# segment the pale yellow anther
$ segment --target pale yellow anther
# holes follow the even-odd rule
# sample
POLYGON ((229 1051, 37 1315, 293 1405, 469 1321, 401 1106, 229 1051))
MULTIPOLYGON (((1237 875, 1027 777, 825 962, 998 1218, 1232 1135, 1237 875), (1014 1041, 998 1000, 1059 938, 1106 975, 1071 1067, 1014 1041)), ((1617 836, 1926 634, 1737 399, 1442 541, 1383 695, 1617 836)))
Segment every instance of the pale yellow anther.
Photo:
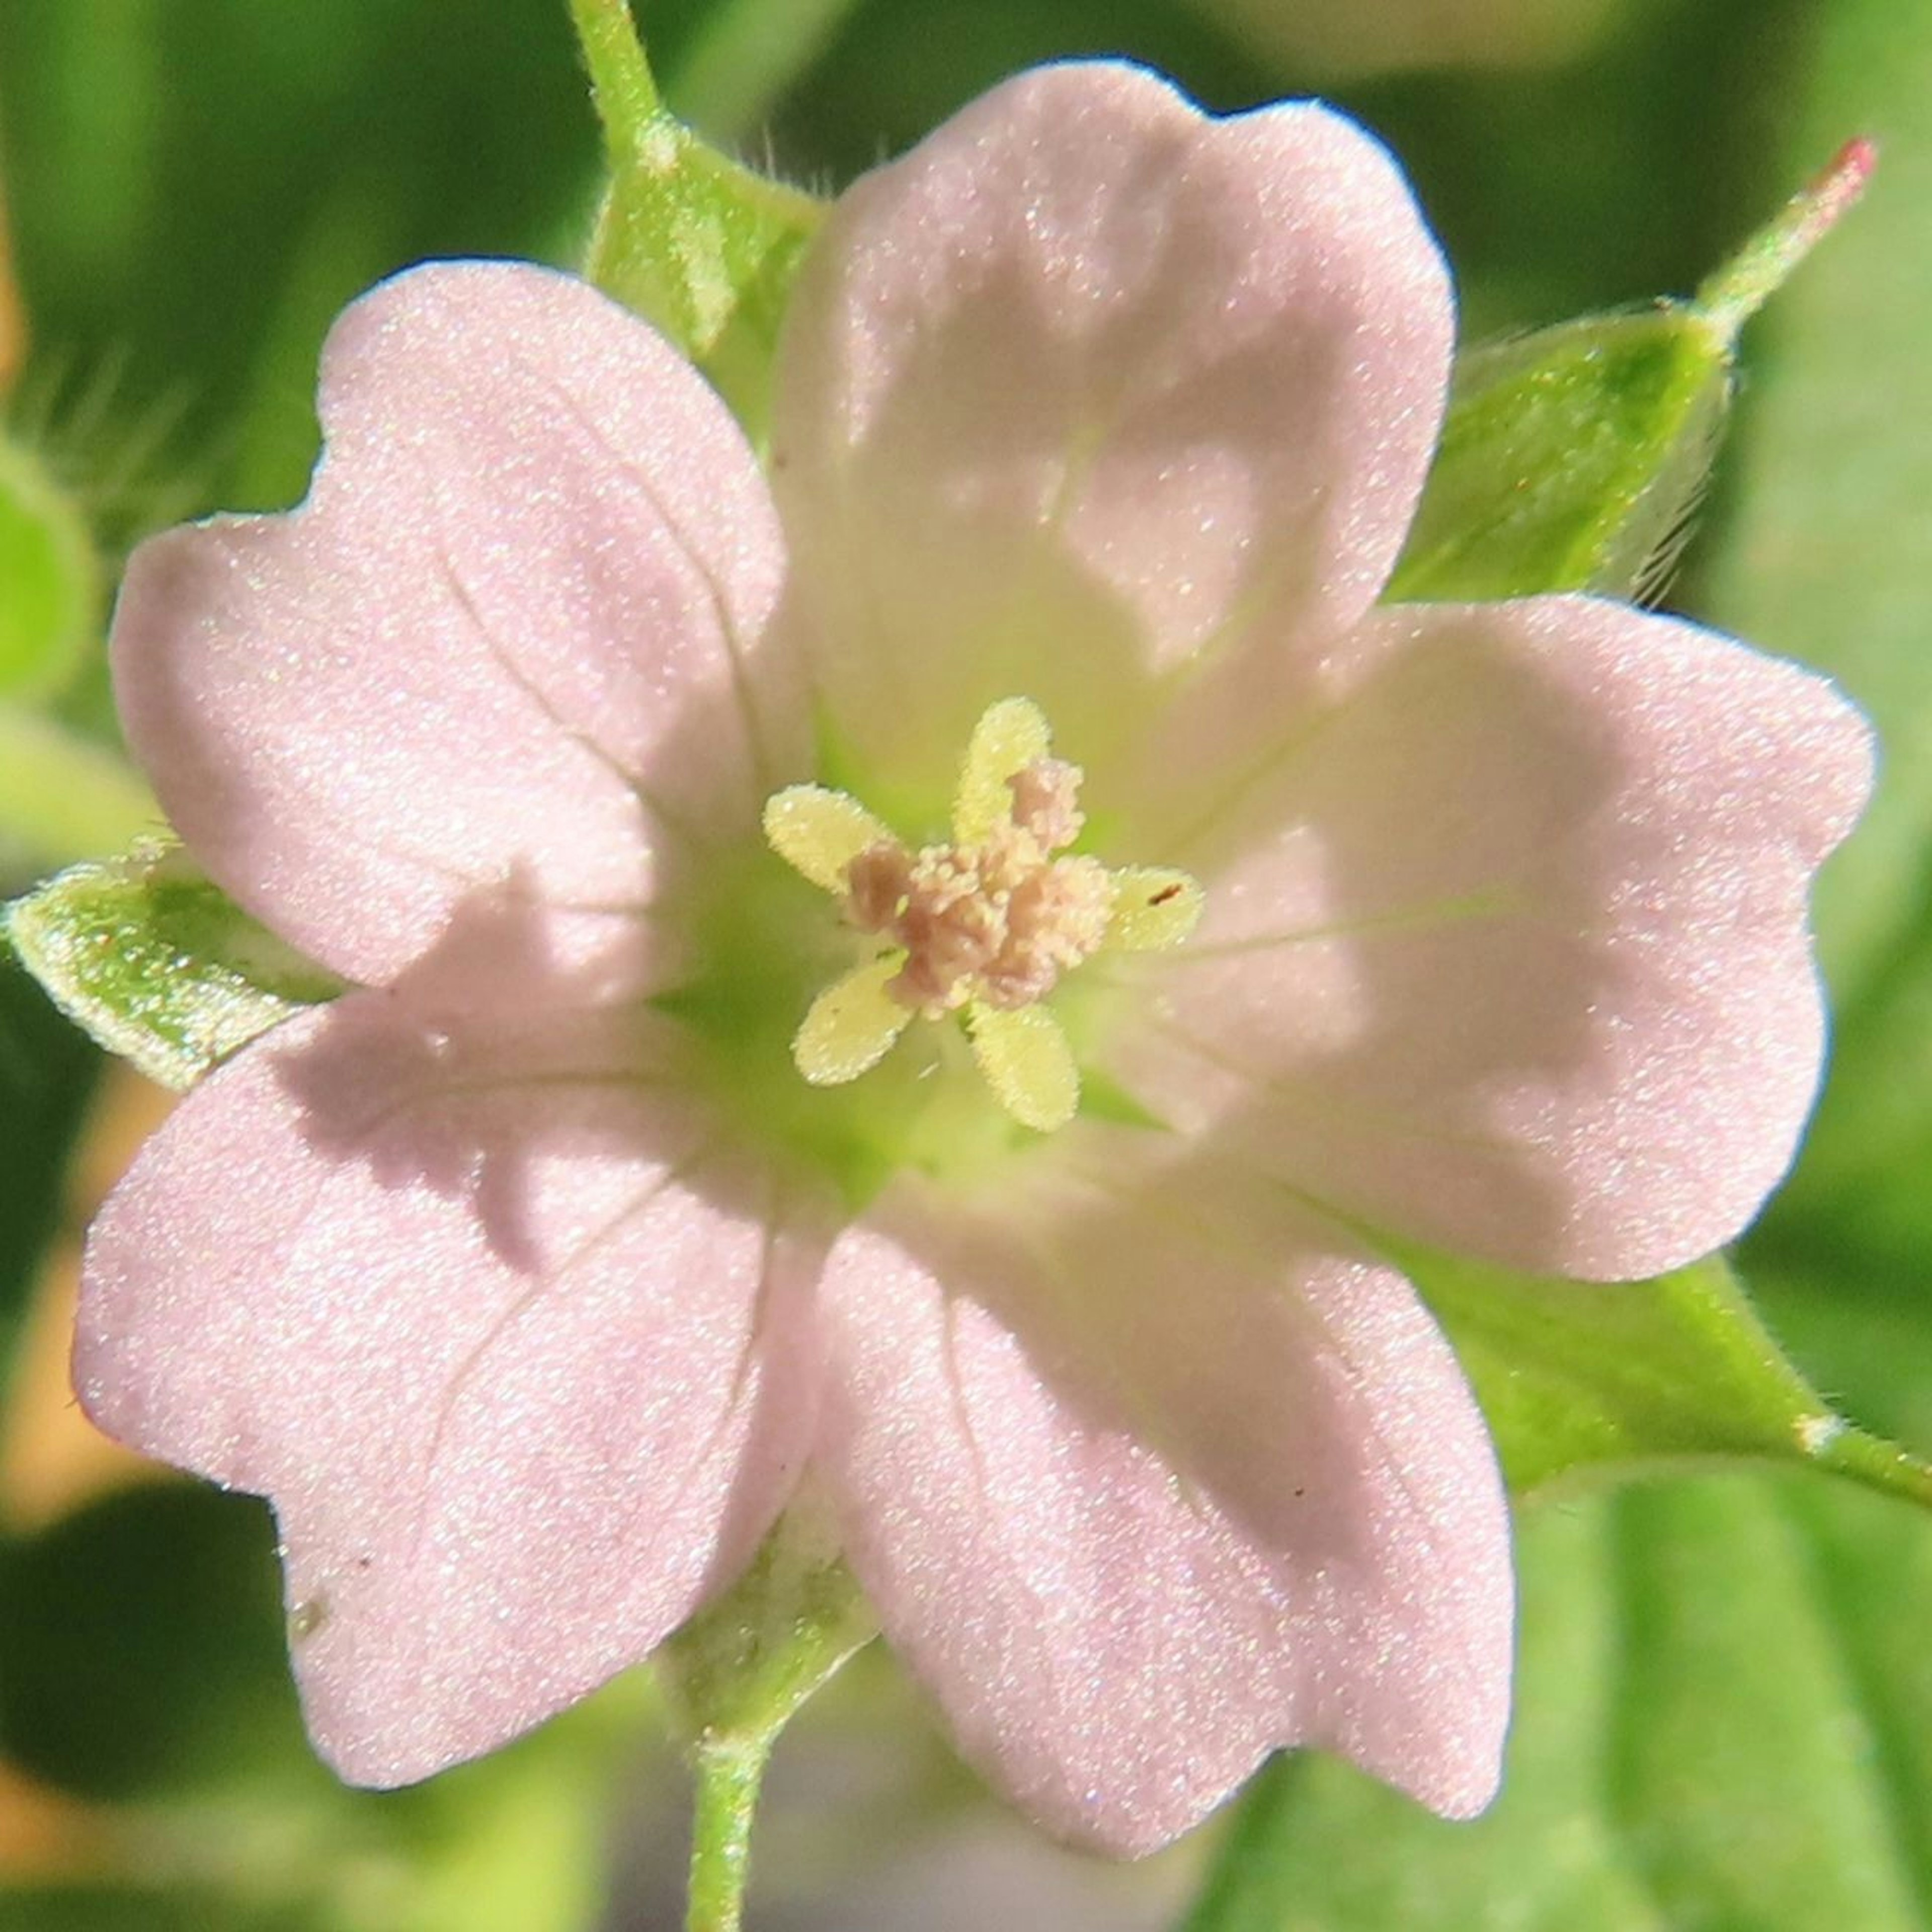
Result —
POLYGON ((910 1010, 886 992, 886 982, 899 969, 897 956, 888 955, 858 967, 826 988, 815 998, 793 1042, 793 1055, 800 1072, 809 1084, 821 1086, 842 1084, 855 1079, 878 1064, 914 1016, 910 1010))
POLYGON ((1080 1074, 1064 1030, 1042 1003, 1064 976, 1102 950, 1149 950, 1180 944, 1202 911, 1202 890, 1188 874, 1167 868, 1108 868, 1096 859, 1067 852, 1085 824, 1078 806, 1081 768, 1052 757, 1047 721, 1031 700, 1014 698, 991 706, 975 728, 962 766, 952 812, 952 843, 910 850, 849 795, 817 786, 790 787, 766 804, 764 827, 772 847, 803 875, 838 898, 850 924, 889 946, 819 994, 794 1040, 793 1054, 803 1077, 817 1086, 844 1084, 874 1066, 916 1014, 932 1020, 962 1014, 978 1066, 1003 1108, 1022 1125, 1048 1132, 1067 1124, 1079 1105, 1080 1074))
POLYGON ((1004 1110, 1022 1124, 1042 1132, 1055 1131, 1072 1120, 1078 1105, 1080 1078, 1064 1031, 1048 1010, 1037 1005, 1006 1011, 976 1002, 968 1010, 968 1027, 977 1066, 1004 1110))
POLYGON ((1024 767, 1046 758, 1051 745, 1051 732, 1043 713, 1030 700, 1016 697, 995 703, 982 715, 974 729, 962 765, 952 816, 954 842, 962 848, 981 844, 999 825, 1012 823, 1015 800, 1009 783, 1024 767))
POLYGON ((849 794, 815 784, 799 784, 780 790, 766 802, 762 820, 765 836, 774 850, 812 883, 831 892, 844 890, 848 868, 860 854, 874 844, 896 844, 890 830, 849 794))

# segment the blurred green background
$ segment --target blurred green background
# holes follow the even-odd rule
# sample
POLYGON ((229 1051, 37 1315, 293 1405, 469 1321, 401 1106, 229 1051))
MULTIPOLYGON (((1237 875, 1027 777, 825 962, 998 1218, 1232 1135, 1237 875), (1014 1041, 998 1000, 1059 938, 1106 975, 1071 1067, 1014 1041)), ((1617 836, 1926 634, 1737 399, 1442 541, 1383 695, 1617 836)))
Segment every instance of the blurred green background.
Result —
MULTIPOLYGON (((1836 1070, 1804 1164, 1742 1256, 1774 1327, 1846 1412, 1922 1450, 1932 1446, 1932 8, 1876 0, 644 0, 642 20, 670 100, 698 128, 812 186, 839 184, 1016 67, 1067 52, 1126 52, 1161 67, 1216 108, 1318 92, 1358 113, 1401 154, 1458 270, 1472 338, 1685 290, 1850 134, 1876 135, 1883 161, 1868 202, 1747 336, 1743 405, 1672 602, 1832 671, 1874 712, 1888 747, 1880 804, 1826 884, 1820 922, 1838 1012, 1836 1070)), ((1523 1697, 1508 1796, 1479 1826, 1444 1827, 1337 1766, 1295 1762, 1268 1775, 1232 1828, 1130 1872, 1060 1855, 974 1791, 881 1658, 864 1659, 787 1738, 768 1802, 752 1922, 773 1932, 896 1925, 1233 1928, 1908 1928, 1932 1925, 1932 1530, 1903 1508, 1801 1478, 1731 1472, 1543 1506, 1526 1520, 1523 1697)), ((132 538, 185 513, 292 501, 313 460, 313 361, 327 320, 355 291, 408 260, 461 252, 572 258, 595 196, 596 134, 561 0, 0 0, 0 171, 28 338, 0 448, 0 890, 104 844, 146 808, 115 766, 98 647, 100 602, 132 538), (46 592, 20 520, 86 544, 62 665, 10 681, 7 623, 46 592)), ((58 1336, 76 1226, 154 1106, 95 1060, 20 974, 0 969, 0 1928, 617 1929, 673 1924, 682 1826, 646 1685, 628 1682, 496 1761, 388 1798, 341 1792, 307 1758, 285 1677, 269 1526, 259 1504, 142 1475, 88 1441, 61 1388, 58 1336)))

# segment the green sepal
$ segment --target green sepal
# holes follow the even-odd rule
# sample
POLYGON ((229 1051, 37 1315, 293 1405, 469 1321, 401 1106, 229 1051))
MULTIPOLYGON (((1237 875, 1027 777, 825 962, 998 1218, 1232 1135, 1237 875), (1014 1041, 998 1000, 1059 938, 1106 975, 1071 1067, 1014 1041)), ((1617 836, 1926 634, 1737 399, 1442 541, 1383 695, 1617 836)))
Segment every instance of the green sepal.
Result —
POLYGON ((658 95, 624 0, 572 0, 573 18, 590 74, 603 130, 610 180, 583 268, 586 278, 657 327, 706 374, 755 440, 766 420, 772 359, 793 278, 804 248, 823 218, 825 205, 815 197, 758 174, 704 142, 666 110, 658 95))
POLYGON ((1449 1336, 1490 1425, 1510 1487, 1520 1498, 1560 1493, 1731 1458, 1813 1468, 1932 1507, 1932 1468, 1840 1417, 1787 1358, 1758 1318, 1730 1265, 1720 1256, 1650 1280, 1606 1284, 1532 1276, 1416 1246, 1381 1244, 1420 1290, 1449 1336))
POLYGON ((1670 302, 1642 312, 1586 318, 1469 352, 1458 360, 1443 434, 1417 518, 1388 593, 1394 601, 1481 601, 1542 592, 1586 590, 1629 594, 1652 585, 1673 560, 1675 544, 1704 485, 1732 389, 1730 343, 1696 307, 1670 302))
POLYGON ((338 996, 344 983, 272 934, 197 870, 181 848, 153 842, 116 860, 73 866, 6 907, 0 922, 17 956, 64 1011, 100 1043, 161 1084, 184 1089, 218 1062, 303 1007, 338 996))
POLYGON ((653 1662, 674 1724, 687 1742, 769 1738, 877 1630, 876 1621, 839 1556, 836 1536, 808 1506, 794 1505, 773 1529, 739 1582, 663 1645, 653 1662))
POLYGON ((1443 434, 1418 514, 1388 592, 1391 601, 1482 601, 1573 590, 1640 596, 1666 574, 1708 472, 1730 396, 1737 333, 1858 199, 1874 164, 1870 143, 1855 141, 1700 286, 1693 301, 1661 301, 1647 310, 1584 318, 1469 352, 1457 361, 1443 434))
POLYGON ((105 594, 100 566, 90 531, 78 507, 28 451, 0 438, 0 698, 16 702, 42 700, 58 692, 70 680, 99 634, 105 594))

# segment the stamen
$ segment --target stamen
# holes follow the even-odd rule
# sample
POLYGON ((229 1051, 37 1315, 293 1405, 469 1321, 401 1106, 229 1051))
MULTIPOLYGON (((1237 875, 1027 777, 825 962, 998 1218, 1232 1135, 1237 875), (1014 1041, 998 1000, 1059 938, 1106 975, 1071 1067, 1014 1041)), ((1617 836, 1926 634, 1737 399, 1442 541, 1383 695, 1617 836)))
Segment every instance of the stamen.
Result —
POLYGON ((861 1076, 882 1058, 910 1020, 911 1012, 887 995, 884 982, 894 962, 889 957, 858 967, 825 989, 814 1000, 793 1042, 794 1062, 808 1082, 815 1085, 842 1085, 861 1076))
POLYGON ((772 849, 812 883, 831 892, 842 890, 850 861, 869 846, 895 844, 890 830, 848 794, 817 785, 802 784, 786 788, 766 800, 762 816, 763 830, 772 849))
POLYGON ((1078 1072, 1064 1031, 1043 1004, 1064 976, 1104 948, 1142 951, 1178 946, 1192 929, 1202 907, 1201 889, 1188 874, 1169 868, 1110 869, 1094 857, 1068 854, 1086 823, 1078 807, 1081 767, 1052 756, 1046 720, 1030 700, 1009 699, 990 707, 973 732, 954 800, 951 842, 910 850, 854 798, 818 786, 790 787, 767 802, 764 825, 772 847, 808 879, 837 896, 852 926, 886 942, 890 950, 859 965, 818 996, 794 1041, 794 1058, 813 1084, 842 1084, 877 1064, 914 1015, 935 1020, 962 1014, 980 1067, 1004 1108, 1021 1124, 1048 1132, 1070 1120, 1079 1100, 1078 1072))
POLYGON ((1062 974, 1089 958, 1106 937, 1115 893, 1109 873, 1096 860, 1051 856, 1077 835, 1083 819, 1074 806, 1082 775, 1076 766, 1040 758, 1006 778, 1010 811, 978 844, 928 847, 913 856, 894 842, 874 844, 857 855, 846 868, 845 896, 848 914, 862 930, 884 934, 906 950, 904 963, 886 991, 924 1017, 935 1019, 976 1000, 1007 1011, 1031 1005, 1050 992, 1062 974))
POLYGON ((1055 1131, 1071 1120, 1078 1107, 1080 1078, 1064 1030, 1048 1009, 1036 1006, 1016 1011, 1000 1011, 976 1004, 969 1014, 968 1028, 976 1064, 1003 1108, 1022 1124, 1042 1132, 1055 1131))

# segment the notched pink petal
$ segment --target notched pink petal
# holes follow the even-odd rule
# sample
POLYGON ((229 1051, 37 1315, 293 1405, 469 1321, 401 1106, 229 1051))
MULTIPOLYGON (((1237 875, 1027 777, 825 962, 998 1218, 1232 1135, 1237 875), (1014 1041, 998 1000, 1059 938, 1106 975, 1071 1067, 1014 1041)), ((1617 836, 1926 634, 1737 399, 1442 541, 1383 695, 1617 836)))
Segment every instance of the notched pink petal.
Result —
POLYGON ((792 1488, 812 1432, 817 1374, 801 1304, 813 1261, 776 1221, 770 1191, 662 1092, 657 1041, 601 1012, 561 1011, 482 1036, 382 994, 358 994, 260 1042, 187 1098, 110 1199, 88 1243, 75 1381, 89 1413, 117 1438, 274 1502, 284 1546, 295 1662, 317 1747, 354 1782, 395 1785, 494 1748, 638 1660, 742 1568, 792 1488))
POLYGON ((1146 966, 1147 1022, 1125 1036, 1122 1073, 1172 1120, 1222 1135, 1320 1196, 1396 1229, 1520 1265, 1598 1278, 1640 1277, 1695 1258, 1738 1234, 1786 1169, 1814 1096, 1822 1057, 1823 1015, 1807 921, 1814 872, 1858 816, 1871 783, 1871 736, 1862 719, 1822 680, 1690 624, 1583 597, 1556 597, 1490 607, 1390 609, 1366 626, 1360 679, 1190 860, 1207 872, 1208 913, 1190 949, 1146 966))
POLYGON ((796 712, 765 688, 780 668, 758 644, 782 573, 782 542, 752 454, 716 397, 654 332, 583 284, 519 264, 466 263, 412 270, 364 296, 338 322, 325 352, 320 398, 327 448, 307 504, 287 517, 224 520, 154 538, 133 560, 116 620, 112 658, 123 721, 172 821, 222 884, 286 938, 353 980, 385 981, 433 940, 456 898, 515 877, 550 912, 558 948, 586 954, 650 897, 653 878, 717 800, 754 809, 755 766, 778 752, 776 718, 796 712))
POLYGON ((1472 1814, 1493 1795, 1507 1718, 1513 1604, 1506 1506, 1484 1426, 1450 1350, 1407 1283, 1264 1187, 1209 1170, 1152 1181, 1124 1154, 1086 1196, 1052 1204, 1006 1197, 982 1219, 920 1202, 910 1189, 836 1246, 826 1275, 829 1369, 823 1455, 844 1514, 849 1556, 892 1640, 940 1702, 966 1754, 1052 1829, 1115 1852, 1144 1852, 1196 1822, 1276 1745, 1334 1748, 1447 1814, 1472 1814))
POLYGON ((1391 568, 1425 474, 1444 402, 1453 328, 1447 272, 1393 161, 1369 136, 1318 105, 1294 104, 1214 120, 1150 74, 1119 64, 1072 64, 1038 69, 992 91, 900 160, 860 180, 837 204, 798 281, 781 348, 774 414, 774 490, 801 558, 815 667, 834 721, 884 758, 903 740, 908 711, 954 748, 988 701, 1024 690, 1058 720, 1126 700, 1150 670, 1201 654, 1322 634, 1366 608, 1391 568))

